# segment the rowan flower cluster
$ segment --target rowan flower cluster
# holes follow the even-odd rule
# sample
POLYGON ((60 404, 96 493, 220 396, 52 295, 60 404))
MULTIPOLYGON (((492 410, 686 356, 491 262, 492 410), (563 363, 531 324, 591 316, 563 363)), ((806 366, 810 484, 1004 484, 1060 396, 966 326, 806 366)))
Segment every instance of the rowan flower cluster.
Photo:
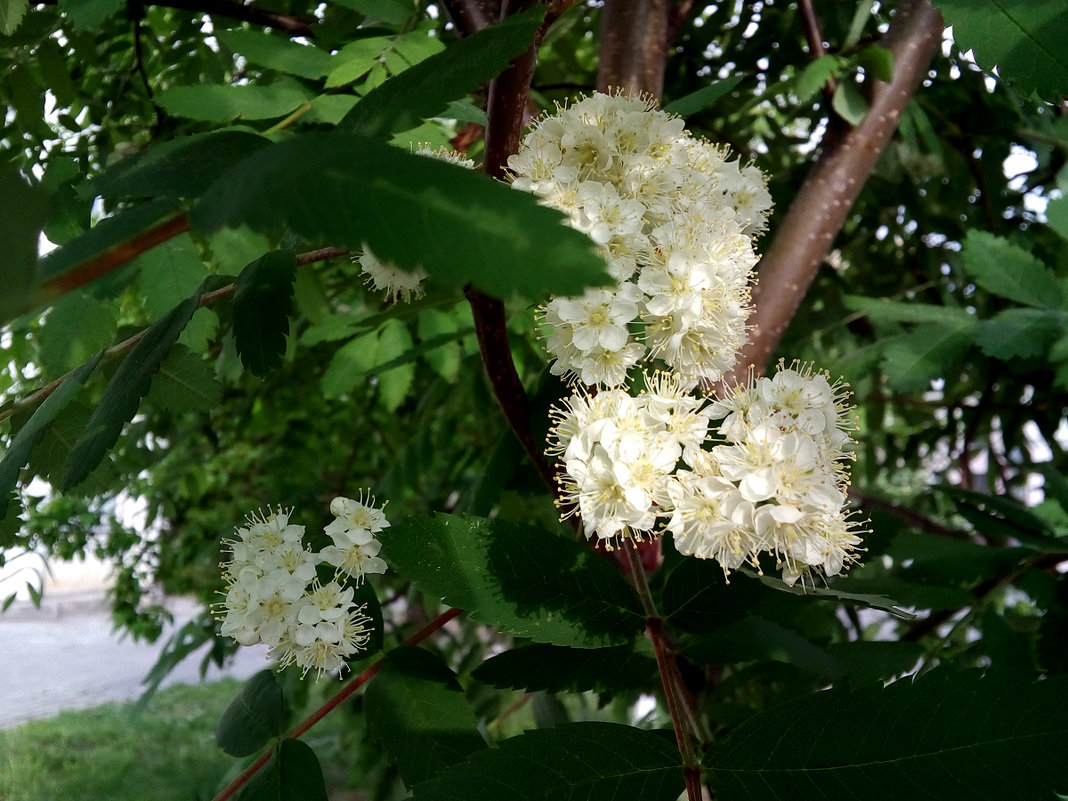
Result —
POLYGON ((355 589, 368 573, 385 573, 386 565, 378 556, 380 545, 373 535, 390 525, 371 497, 365 503, 362 493, 359 500, 336 497, 330 507, 335 519, 324 530, 333 543, 314 553, 303 542, 305 527, 289 522, 292 510, 277 509, 248 515, 245 526, 235 529, 235 538, 225 541, 231 556, 220 565, 228 585, 224 602, 219 604, 222 623, 221 632, 243 645, 263 643, 269 646, 268 654, 281 668, 295 663, 305 676, 312 668, 319 673, 344 669, 346 660, 367 646, 371 632, 364 605, 357 606, 353 599, 355 589), (333 578, 324 582, 320 577, 319 564, 335 567, 333 578))
POLYGON ((536 122, 509 163, 515 188, 534 193, 543 203, 568 213, 571 226, 588 234, 598 246, 618 286, 590 289, 581 297, 555 297, 543 309, 545 324, 552 329, 545 345, 554 359, 550 371, 592 386, 615 387, 626 385, 629 370, 641 361, 660 361, 686 385, 718 380, 733 367, 745 339, 752 269, 757 261, 752 238, 763 230, 771 203, 761 171, 730 159, 728 149, 688 136, 682 119, 656 109, 651 99, 597 93, 536 122))
POLYGON ((586 536, 603 541, 609 549, 624 539, 639 540, 671 531, 677 548, 685 554, 717 560, 726 572, 747 563, 759 568, 758 559, 761 553, 773 553, 787 584, 809 574, 838 575, 852 562, 859 542, 854 522, 844 513, 849 409, 844 388, 806 366, 794 364, 714 402, 692 396, 677 378, 663 374, 649 378, 645 389, 633 397, 624 390, 604 390, 594 394, 576 393, 556 415, 548 452, 563 462, 562 504, 581 515, 586 536))

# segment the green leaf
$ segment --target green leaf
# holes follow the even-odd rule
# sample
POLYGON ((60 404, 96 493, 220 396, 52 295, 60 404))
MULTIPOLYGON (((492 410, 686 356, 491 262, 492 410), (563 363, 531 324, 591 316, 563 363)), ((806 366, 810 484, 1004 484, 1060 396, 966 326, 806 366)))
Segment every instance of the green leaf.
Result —
POLYGON ((0 262, 0 273, 4 278, 4 287, 0 295, 0 324, 26 311, 32 305, 37 282, 37 259, 39 236, 48 216, 44 195, 36 188, 29 186, 14 168, 0 171, 0 242, 4 242, 0 262))
POLYGON ((0 0, 0 33, 6 36, 15 32, 29 6, 29 0, 0 0))
POLYGON ((1050 100, 1068 93, 1068 55, 1063 44, 1068 40, 1068 9, 1058 2, 1037 2, 1033 0, 935 0, 934 4, 942 11, 947 25, 953 25, 953 38, 962 51, 973 50, 977 63, 988 71, 997 67, 999 75, 1018 84, 1027 92, 1033 91, 1050 100))
POLYGON ((211 364, 182 345, 175 345, 153 380, 147 396, 149 401, 173 412, 206 412, 218 407, 222 396, 222 385, 217 379, 211 364))
POLYGON ((385 51, 392 47, 395 40, 393 36, 377 36, 357 39, 343 46, 337 53, 332 56, 327 77, 324 86, 329 89, 340 87, 356 81, 378 63, 385 51))
POLYGON ((988 291, 1017 302, 1040 308, 1058 309, 1062 302, 1062 292, 1060 284, 1047 267, 1028 252, 1004 239, 980 230, 970 230, 965 238, 961 252, 965 271, 982 287, 988 291))
POLYGON ((981 321, 975 335, 976 343, 987 356, 1007 361, 1034 358, 1046 353, 1053 341, 1059 337, 1064 329, 1065 315, 1061 310, 1026 308, 1014 308, 1001 311, 991 319, 981 321))
POLYGON ((948 320, 965 325, 975 325, 976 318, 964 309, 952 307, 941 306, 911 301, 895 301, 883 298, 874 298, 851 295, 844 295, 842 301, 847 308, 863 312, 868 318, 877 323, 885 322, 898 323, 942 323, 948 320))
POLYGON ((743 79, 744 75, 737 75, 726 79, 715 81, 700 89, 674 101, 664 107, 663 111, 686 118, 691 116, 712 106, 720 99, 736 87, 743 79))
POLYGON ((807 64, 796 80, 795 90, 798 100, 802 103, 806 102, 825 87, 828 81, 841 75, 845 62, 841 57, 831 54, 826 54, 815 59, 807 64))
POLYGON ((187 234, 181 234, 141 254, 131 263, 138 271, 138 284, 146 312, 155 317, 162 316, 193 293, 207 277, 209 273, 191 237, 187 234))
POLYGON ((581 649, 542 644, 535 644, 506 651, 487 660, 472 672, 472 678, 495 687, 520 689, 530 692, 542 690, 554 693, 563 691, 608 693, 640 688, 655 680, 657 675, 657 666, 654 658, 625 646, 595 649, 581 649))
MULTIPOLYGON (((403 403, 411 388, 415 373, 415 365, 410 361, 378 371, 378 385, 383 404, 388 411, 393 412, 403 403)), ((376 352, 376 369, 399 359, 411 350, 414 343, 405 323, 400 320, 394 319, 387 322, 381 332, 376 352)))
POLYGON ((281 72, 313 80, 325 77, 330 59, 330 54, 314 46, 303 45, 281 36, 240 29, 238 30, 217 30, 214 35, 224 46, 243 56, 251 63, 281 72))
POLYGON ((340 129, 358 132, 371 137, 382 137, 414 127, 422 120, 442 112, 449 102, 466 96, 504 70, 512 59, 530 47, 544 16, 544 8, 538 6, 520 13, 511 15, 498 24, 483 29, 456 42, 443 52, 425 59, 415 66, 392 78, 365 96, 339 124, 340 129))
POLYGON ((1033 682, 1027 674, 997 672, 981 678, 978 671, 957 672, 943 670, 929 673, 915 681, 899 681, 884 689, 878 685, 855 690, 836 689, 791 700, 750 718, 724 738, 715 742, 703 758, 716 799, 757 801, 802 798, 817 801, 899 801, 904 798, 949 801, 960 799, 1047 799, 1068 786, 1068 761, 1062 757, 1068 724, 1062 712, 1068 702, 1068 679, 1060 675, 1033 682))
POLYGON ((692 660, 700 664, 725 664, 769 660, 793 664, 818 676, 829 679, 838 678, 845 669, 823 650, 802 636, 778 624, 751 614, 740 621, 716 632, 688 637, 682 646, 683 652, 692 660))
POLYGON ((847 77, 837 84, 832 100, 832 107, 841 117, 853 126, 859 125, 868 113, 868 103, 857 84, 847 77))
POLYGON ((850 679, 857 685, 885 680, 912 672, 920 658, 924 656, 925 648, 918 643, 901 641, 856 641, 852 642, 830 644, 825 648, 828 655, 844 668, 850 679))
POLYGON ((257 150, 269 144, 270 140, 258 134, 242 130, 225 130, 182 137, 153 147, 145 152, 123 160, 84 186, 80 191, 81 196, 194 198, 200 195, 227 169, 257 150))
POLYGON ((365 15, 368 19, 380 21, 390 25, 402 25, 412 16, 413 10, 411 6, 396 0, 333 0, 337 4, 353 10, 365 15))
POLYGON ((296 271, 295 254, 287 249, 268 253, 248 265, 238 277, 233 299, 233 328, 236 346, 242 362, 253 374, 263 378, 279 364, 286 349, 286 342, 289 331, 289 316, 293 310, 293 288, 296 271))
POLYGON ((1063 239, 1068 240, 1068 197, 1063 196, 1050 201, 1046 210, 1047 224, 1063 239))
POLYGON ((909 333, 888 341, 883 349, 883 357, 888 383, 892 389, 904 392, 927 389, 932 380, 945 376, 947 371, 967 352, 972 340, 972 331, 975 325, 973 321, 968 323, 926 324, 909 333))
POLYGON ((116 442, 123 427, 136 413, 142 396, 148 391, 152 379, 177 338, 197 308, 200 295, 198 291, 145 331, 143 337, 134 347, 113 375, 89 421, 85 430, 75 445, 67 464, 61 488, 66 490, 78 485, 102 461, 106 453, 116 442))
POLYGON ((102 220, 89 230, 42 258, 38 267, 39 278, 43 282, 58 279, 65 273, 120 249, 150 229, 169 220, 174 220, 181 216, 174 201, 167 199, 159 199, 142 204, 102 220))
POLYGON ((534 730, 498 743, 498 747, 477 752, 464 763, 450 768, 437 778, 414 787, 413 801, 544 801, 548 799, 570 799, 586 801, 616 801, 639 798, 643 801, 676 801, 684 787, 680 756, 672 737, 613 723, 584 722, 560 725, 550 729, 534 730))
POLYGON ((251 780, 241 795, 241 801, 329 801, 320 764, 313 750, 300 740, 284 739, 280 743, 269 765, 251 780))
POLYGON ((822 587, 807 587, 795 585, 787 585, 780 578, 764 575, 754 576, 763 584, 777 591, 798 596, 834 599, 847 603, 885 611, 902 620, 914 620, 915 616, 900 608, 900 604, 885 595, 877 594, 850 592, 834 586, 822 587))
POLYGON ((878 80, 889 83, 893 78, 893 54, 888 48, 872 45, 861 50, 857 58, 857 63, 878 80))
POLYGON ((1024 548, 1009 548, 986 546, 964 540, 959 540, 927 534, 903 533, 895 537, 888 552, 897 563, 909 563, 902 571, 903 577, 910 581, 939 584, 951 587, 974 582, 1016 567, 1032 551, 1024 548))
POLYGON ((43 326, 39 329, 38 342, 40 363, 47 374, 59 375, 82 363, 111 344, 117 332, 116 314, 112 305, 102 303, 84 291, 77 291, 61 297, 49 310, 43 326))
POLYGON ((59 0, 60 9, 70 18, 77 30, 82 31, 92 31, 98 28, 109 18, 116 14, 125 4, 125 0, 59 0))
POLYGON ((215 731, 216 741, 225 752, 236 757, 243 757, 255 753, 273 738, 282 736, 285 716, 285 702, 282 689, 273 670, 268 669, 259 672, 248 680, 220 718, 215 731))
POLYGON ((262 232, 288 226, 306 238, 354 248, 368 244, 379 257, 411 270, 421 265, 432 278, 458 288, 472 282, 491 294, 508 297, 514 290, 536 298, 548 293, 575 294, 587 286, 608 281, 603 264, 586 236, 562 225, 561 213, 538 205, 533 198, 464 168, 406 152, 360 136, 332 134, 305 134, 260 151, 223 175, 201 199, 192 216, 195 226, 203 232, 244 223, 262 232))
POLYGON ((176 117, 213 122, 230 122, 238 119, 251 120, 273 119, 287 115, 312 99, 313 95, 298 85, 289 83, 278 83, 270 85, 211 85, 207 84, 175 87, 160 92, 156 97, 156 102, 168 113, 176 117))
POLYGON ((72 373, 41 404, 14 437, 0 464, 0 519, 5 518, 12 490, 15 488, 21 469, 29 460, 31 451, 47 428, 51 425, 57 416, 72 400, 101 360, 104 352, 100 352, 72 373))
POLYGON ((432 517, 418 516, 390 528, 380 534, 384 555, 401 575, 408 577, 426 593, 462 610, 472 619, 495 626, 505 633, 554 644, 581 647, 597 647, 629 642, 643 630, 644 620, 635 594, 615 569, 583 543, 527 525, 470 517, 439 514, 432 517))
POLYGON ((485 748, 486 744, 477 729, 477 720, 455 676, 440 657, 418 648, 402 647, 390 651, 382 661, 380 671, 365 690, 364 711, 371 734, 381 746, 389 761, 397 767, 405 783, 410 786, 433 777, 449 766, 460 762, 472 753, 485 748))
POLYGON ((323 396, 329 400, 336 399, 353 391, 358 385, 366 380, 366 373, 374 367, 379 340, 377 332, 369 332, 350 341, 336 351, 321 381, 323 396))

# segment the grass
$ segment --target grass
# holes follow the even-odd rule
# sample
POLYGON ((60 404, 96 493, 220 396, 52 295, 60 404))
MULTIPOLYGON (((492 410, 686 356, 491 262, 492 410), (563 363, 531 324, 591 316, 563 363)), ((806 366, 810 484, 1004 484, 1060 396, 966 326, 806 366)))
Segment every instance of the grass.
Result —
POLYGON ((111 704, 76 712, 69 712, 0 732, 0 801, 82 801, 96 798, 111 801, 197 801, 211 799, 239 762, 220 751, 214 740, 215 724, 242 684, 237 680, 228 680, 197 686, 177 686, 158 692, 140 713, 134 704, 111 704))

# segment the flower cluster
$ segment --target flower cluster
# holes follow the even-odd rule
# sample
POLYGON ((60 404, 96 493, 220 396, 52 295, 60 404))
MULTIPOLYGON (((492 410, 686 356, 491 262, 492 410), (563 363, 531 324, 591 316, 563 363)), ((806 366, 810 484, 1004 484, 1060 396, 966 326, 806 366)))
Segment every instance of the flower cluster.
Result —
POLYGON ((365 648, 370 638, 369 620, 364 607, 355 605, 353 584, 358 585, 367 573, 383 573, 387 566, 377 555, 381 546, 373 535, 389 525, 370 497, 366 503, 361 499, 335 498, 330 507, 336 519, 325 528, 333 544, 313 553, 303 542, 304 527, 290 522, 291 511, 279 509, 249 516, 244 527, 236 528, 236 538, 226 541, 231 557, 222 563, 223 575, 228 584, 225 600, 219 605, 223 613, 221 632, 243 645, 266 644, 281 667, 295 663, 305 673, 314 668, 319 674, 344 668, 345 660, 365 648), (321 564, 336 567, 332 580, 321 582, 317 568, 321 564))
POLYGON ((688 395, 679 379, 662 375, 648 379, 646 388, 634 397, 621 389, 573 395, 556 419, 548 452, 563 462, 562 500, 582 517, 586 535, 611 544, 625 538, 640 539, 670 530, 680 552, 718 561, 726 572, 747 563, 757 566, 760 553, 773 553, 788 584, 808 574, 837 575, 855 559, 853 553, 860 542, 854 522, 844 513, 849 410, 844 388, 806 366, 781 367, 773 378, 761 378, 713 403, 688 395))
POLYGON ((687 136, 682 119, 655 109, 652 100, 597 93, 536 122, 509 163, 515 188, 534 193, 543 203, 568 213, 572 227, 587 233, 598 246, 619 285, 611 289, 590 289, 581 297, 552 299, 544 309, 544 322, 553 330, 545 344, 553 357, 552 372, 595 386, 616 387, 626 384, 629 369, 642 360, 659 360, 687 386, 718 380, 733 367, 745 338, 751 273, 756 261, 752 238, 763 229, 771 202, 762 173, 753 166, 741 166, 724 148, 687 136))

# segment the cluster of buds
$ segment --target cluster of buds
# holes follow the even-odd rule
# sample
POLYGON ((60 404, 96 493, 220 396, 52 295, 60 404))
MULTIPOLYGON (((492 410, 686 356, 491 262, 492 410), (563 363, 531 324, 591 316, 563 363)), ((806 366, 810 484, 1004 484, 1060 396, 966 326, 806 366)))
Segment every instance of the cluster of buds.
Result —
POLYGON ((315 553, 303 543, 304 527, 290 522, 292 510, 275 509, 249 515, 245 526, 235 529, 236 538, 226 541, 231 557, 221 564, 227 585, 225 600, 220 604, 221 632, 243 645, 266 644, 280 668, 295 663, 305 675, 311 669, 320 674, 343 669, 346 661, 366 647, 371 634, 364 604, 358 607, 353 600, 354 589, 368 573, 385 573, 386 565, 378 555, 380 545, 373 535, 389 525, 370 497, 366 503, 361 499, 334 498, 330 508, 336 519, 324 529, 332 544, 315 553), (324 583, 319 577, 318 565, 334 566, 334 577, 324 583))

